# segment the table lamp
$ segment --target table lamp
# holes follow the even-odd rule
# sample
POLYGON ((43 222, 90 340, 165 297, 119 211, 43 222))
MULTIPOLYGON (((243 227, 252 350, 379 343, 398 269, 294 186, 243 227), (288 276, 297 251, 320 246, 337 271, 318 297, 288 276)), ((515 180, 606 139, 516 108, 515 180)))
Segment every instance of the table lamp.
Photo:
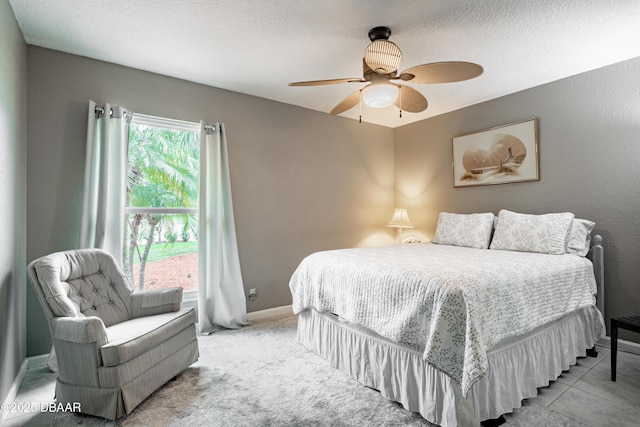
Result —
POLYGON ((400 243, 402 238, 402 228, 415 228, 408 217, 407 210, 403 208, 396 208, 393 217, 387 225, 387 227, 398 228, 398 243, 400 243))

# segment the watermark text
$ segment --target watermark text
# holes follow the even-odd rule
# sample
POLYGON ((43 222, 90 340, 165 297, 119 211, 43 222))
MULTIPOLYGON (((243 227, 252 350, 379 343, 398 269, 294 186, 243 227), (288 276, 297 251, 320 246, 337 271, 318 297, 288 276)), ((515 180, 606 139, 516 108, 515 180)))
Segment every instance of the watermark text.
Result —
POLYGON ((15 402, 11 403, 5 403, 1 404, 0 408, 2 412, 32 413, 39 412, 81 412, 81 406, 80 402, 70 402, 66 403, 56 402, 40 402, 36 403, 22 402, 15 402))

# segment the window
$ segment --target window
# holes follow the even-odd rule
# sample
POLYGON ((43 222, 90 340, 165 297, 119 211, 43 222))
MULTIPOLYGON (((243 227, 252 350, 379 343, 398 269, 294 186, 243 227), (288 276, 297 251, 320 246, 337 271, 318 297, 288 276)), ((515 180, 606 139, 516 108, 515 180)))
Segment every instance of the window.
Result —
POLYGON ((183 287, 185 299, 197 297, 198 281, 198 194, 199 190, 200 124, 184 122, 135 114, 131 122, 127 160, 127 187, 125 240, 123 262, 125 270, 136 289, 159 289, 177 286, 183 287))

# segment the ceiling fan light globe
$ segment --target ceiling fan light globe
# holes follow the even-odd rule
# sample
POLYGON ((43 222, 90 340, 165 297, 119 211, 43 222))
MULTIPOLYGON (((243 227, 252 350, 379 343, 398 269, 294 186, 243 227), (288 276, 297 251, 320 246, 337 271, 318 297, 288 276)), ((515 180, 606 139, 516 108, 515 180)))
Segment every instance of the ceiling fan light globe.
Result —
POLYGON ((362 93, 362 98, 366 105, 373 108, 384 108, 394 104, 398 96, 399 91, 397 85, 386 83, 379 83, 377 84, 371 84, 364 89, 362 93))

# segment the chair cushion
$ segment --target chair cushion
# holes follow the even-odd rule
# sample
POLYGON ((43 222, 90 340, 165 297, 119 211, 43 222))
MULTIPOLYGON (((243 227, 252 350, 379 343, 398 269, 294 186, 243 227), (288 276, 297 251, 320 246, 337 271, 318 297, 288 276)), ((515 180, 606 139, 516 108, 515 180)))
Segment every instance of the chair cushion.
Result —
MULTIPOLYGON (((166 359, 171 357, 176 353, 184 350, 190 348, 190 353, 195 354, 197 360, 198 346, 195 325, 192 325, 165 341, 160 345, 142 354, 116 366, 102 366, 98 368, 99 383, 101 387, 119 387, 132 381, 137 378, 144 372, 152 370, 166 359)), ((175 372, 175 368, 171 370, 175 372)))
POLYGON ((180 311, 136 318, 113 325, 107 328, 108 343, 101 348, 101 353, 104 366, 116 366, 133 358, 166 341, 182 331, 190 325, 194 324, 196 320, 195 310, 191 308, 179 310, 180 311))

